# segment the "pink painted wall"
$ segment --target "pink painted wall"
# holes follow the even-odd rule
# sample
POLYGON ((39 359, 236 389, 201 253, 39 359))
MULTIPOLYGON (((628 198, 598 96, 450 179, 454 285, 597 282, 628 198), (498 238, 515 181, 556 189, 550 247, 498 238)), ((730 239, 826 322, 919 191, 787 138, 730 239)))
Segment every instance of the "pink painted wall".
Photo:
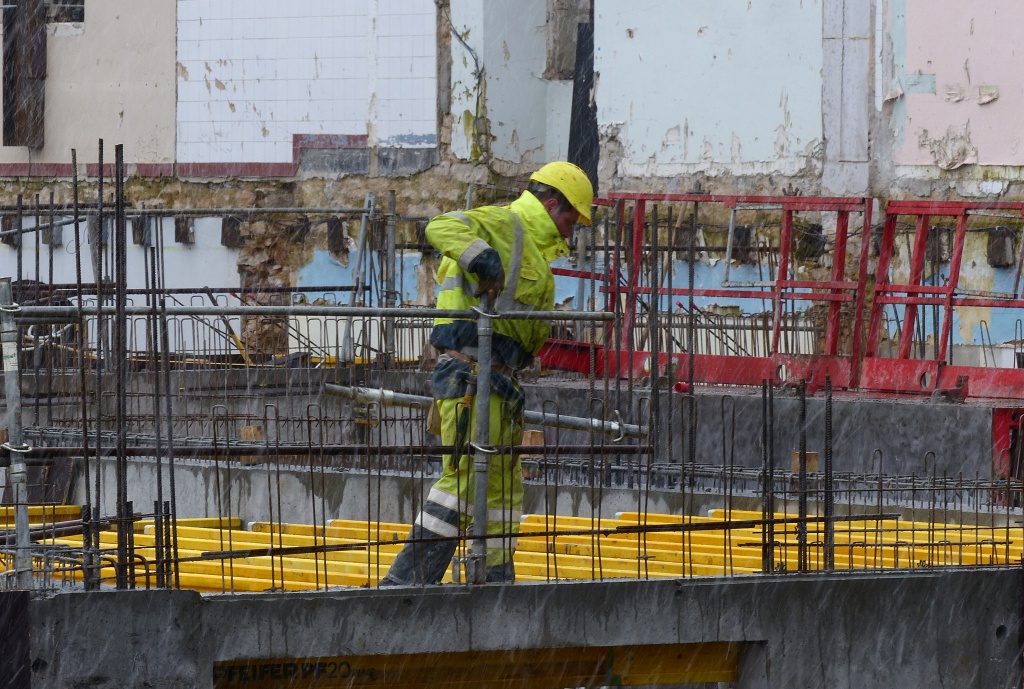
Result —
POLYGON ((904 88, 905 113, 894 109, 894 116, 904 115, 904 140, 894 153, 896 164, 919 165, 938 164, 945 169, 954 169, 962 164, 975 162, 982 165, 1024 165, 1024 81, 1021 77, 1020 66, 1024 57, 1024 45, 1019 41, 1020 28, 1024 23, 1024 3, 986 0, 906 0, 906 58, 902 71, 896 63, 895 72, 904 88), (913 81, 927 81, 927 75, 934 75, 935 93, 914 93, 913 81))

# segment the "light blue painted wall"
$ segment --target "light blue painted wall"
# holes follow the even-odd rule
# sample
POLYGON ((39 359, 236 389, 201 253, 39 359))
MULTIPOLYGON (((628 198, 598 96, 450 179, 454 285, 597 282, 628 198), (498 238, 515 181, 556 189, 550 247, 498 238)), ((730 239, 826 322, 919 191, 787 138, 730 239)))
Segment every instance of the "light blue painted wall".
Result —
MULTIPOLYGON (((299 288, 308 288, 303 294, 307 300, 323 299, 329 302, 336 301, 343 304, 348 304, 350 292, 329 292, 317 291, 315 287, 349 285, 354 284, 355 252, 350 253, 350 262, 345 266, 327 251, 314 251, 313 260, 299 270, 295 285, 299 288)), ((399 292, 403 303, 414 302, 417 296, 417 281, 415 271, 421 260, 421 254, 417 252, 409 252, 399 262, 402 271, 396 276, 396 288, 399 292)), ((371 254, 368 274, 380 275, 380 265, 375 255, 371 254)), ((368 305, 383 306, 369 294, 367 295, 368 305)))
POLYGON ((595 0, 595 16, 598 123, 607 133, 617 128, 626 159, 618 168, 623 173, 664 175, 721 169, 737 174, 797 173, 822 144, 823 0, 769 0, 704 2, 700 0, 595 0))
MULTIPOLYGON (((328 293, 314 289, 319 286, 352 284, 354 261, 344 266, 326 251, 315 251, 313 260, 299 271, 295 286, 307 289, 304 293, 307 300, 322 299, 348 303, 348 293, 328 293)), ((416 269, 422 259, 420 253, 407 253, 402 261, 398 287, 402 295, 403 303, 413 303, 418 299, 416 269)), ((556 305, 578 310, 581 306, 577 302, 580 280, 556 275, 556 305)), ((699 308, 713 306, 737 306, 745 313, 760 313, 771 308, 760 300, 740 299, 701 298, 694 301, 699 308)), ((699 288, 715 288, 720 286, 724 278, 725 264, 720 261, 714 266, 698 263, 695 273, 695 286, 699 288)), ((730 272, 730 280, 751 281, 763 279, 767 272, 766 266, 760 272, 756 265, 733 265, 730 272)), ((685 262, 677 261, 673 263, 674 277, 671 285, 676 288, 686 288, 688 284, 688 267, 685 262)), ((680 295, 671 300, 667 295, 662 297, 660 309, 679 308, 677 302, 686 302, 686 295, 680 295)), ((575 268, 566 257, 552 263, 555 268, 575 268)), ((590 282, 584 279, 583 299, 585 304, 590 301, 590 282)), ((369 305, 381 305, 377 299, 370 299, 369 305)), ((597 271, 604 272, 604 264, 599 262, 597 271)), ((373 268, 379 275, 379 265, 374 262, 373 268)))

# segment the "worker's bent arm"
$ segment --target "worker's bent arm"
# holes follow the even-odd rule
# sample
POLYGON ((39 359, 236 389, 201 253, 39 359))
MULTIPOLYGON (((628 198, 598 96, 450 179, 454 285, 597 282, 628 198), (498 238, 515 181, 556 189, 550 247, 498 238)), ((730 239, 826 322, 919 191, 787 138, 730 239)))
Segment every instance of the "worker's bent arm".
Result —
POLYGON ((468 271, 470 263, 482 253, 491 247, 487 242, 480 238, 470 223, 468 217, 463 214, 459 217, 454 214, 439 215, 432 219, 426 228, 426 238, 433 247, 447 257, 457 262, 462 269, 468 271))

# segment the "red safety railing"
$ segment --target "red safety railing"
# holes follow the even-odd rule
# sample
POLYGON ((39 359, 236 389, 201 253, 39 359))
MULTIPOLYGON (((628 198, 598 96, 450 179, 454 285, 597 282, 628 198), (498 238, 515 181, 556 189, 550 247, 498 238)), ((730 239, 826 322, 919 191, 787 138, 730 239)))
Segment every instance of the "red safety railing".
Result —
MULTIPOLYGON (((594 343, 552 340, 541 354, 545 366, 599 375, 639 379, 662 373, 676 383, 755 386, 766 380, 779 384, 802 379, 812 392, 830 379, 834 389, 863 395, 928 397, 958 401, 983 398, 993 403, 993 475, 1024 477, 1024 367, 1024 322, 1013 312, 1024 313, 1024 238, 1018 238, 1013 288, 1008 291, 970 289, 961 284, 967 257, 965 249, 969 232, 991 229, 993 218, 1007 218, 1015 237, 1024 221, 1024 203, 998 203, 908 200, 887 202, 880 234, 871 230, 871 198, 616 193, 598 203, 607 212, 605 244, 614 244, 605 270, 561 270, 556 273, 591 281, 604 297, 604 308, 616 314, 616 325, 606 327, 594 343), (652 262, 658 263, 660 250, 680 252, 679 245, 660 247, 650 242, 653 204, 682 205, 696 229, 700 210, 710 207, 731 212, 728 245, 732 247, 735 213, 745 209, 778 211, 777 272, 772 280, 745 283, 726 279, 716 286, 665 287, 649 279, 652 262), (767 353, 757 356, 697 351, 691 338, 688 346, 664 353, 656 346, 634 349, 638 316, 666 297, 693 321, 695 299, 758 299, 765 303, 771 331, 767 353), (955 314, 962 319, 971 307, 995 310, 989 322, 1006 324, 1005 318, 1017 318, 1015 358, 1011 366, 998 366, 993 350, 993 365, 956 361, 952 338, 955 314), (798 213, 836 213, 831 272, 828 280, 801 279, 794 269, 795 217, 798 213), (811 354, 787 352, 780 344, 785 314, 797 306, 823 305, 826 311, 820 346, 811 354), (852 215, 860 215, 860 252, 851 257, 851 237, 855 235, 852 215), (900 258, 898 238, 907 237, 907 256, 900 258), (942 233, 948 237, 948 250, 939 243, 942 233)), ((687 253, 691 266, 697 255, 687 253)))
MULTIPOLYGON (((1003 309, 1023 309, 1024 303, 1019 291, 1020 263, 1018 258, 1016 283, 1012 292, 981 291, 962 288, 960 284, 964 260, 964 250, 971 216, 992 216, 1019 219, 1024 215, 1024 203, 892 201, 887 204, 885 221, 880 242, 873 302, 859 388, 881 392, 1021 399, 1024 395, 1024 369, 954 365, 952 354, 952 331, 954 312, 957 308, 977 307, 1003 309), (925 270, 930 246, 934 247, 935 218, 955 223, 948 259, 948 273, 943 284, 926 284, 925 270), (897 223, 901 220, 914 223, 907 282, 893 282, 892 265, 896 249, 897 223), (895 355, 885 356, 882 344, 889 334, 882 329, 888 307, 902 309, 903 317, 899 327, 895 355), (915 335, 923 307, 929 306, 937 313, 931 356, 922 345, 923 338, 915 335)), ((941 258, 935 262, 946 264, 947 260, 941 258)))
MULTIPOLYGON (((836 387, 848 387, 856 381, 863 327, 872 200, 865 198, 838 198, 824 197, 614 193, 600 204, 614 210, 614 244, 609 270, 599 275, 582 271, 555 271, 559 274, 599 280, 608 311, 620 306, 622 319, 617 338, 609 328, 601 345, 554 341, 545 348, 541 359, 546 366, 604 375, 644 377, 657 370, 686 372, 697 384, 758 385, 766 379, 779 383, 803 378, 811 390, 823 385, 828 376, 836 387), (779 217, 778 271, 773 280, 753 282, 726 281, 716 287, 680 287, 644 286, 642 278, 647 262, 639 259, 652 249, 647 239, 649 204, 681 204, 692 211, 692 219, 709 206, 735 214, 737 210, 778 211, 779 217), (755 299, 770 303, 771 323, 770 347, 766 357, 688 352, 658 353, 656 367, 652 351, 632 351, 636 317, 643 304, 650 311, 653 296, 688 297, 691 316, 694 298, 755 299), (801 213, 836 212, 836 230, 832 252, 833 262, 829 281, 799 279, 792 269, 794 249, 794 215, 801 213), (823 349, 811 355, 786 353, 780 349, 783 319, 787 306, 795 303, 828 305, 823 349), (859 265, 848 266, 851 214, 860 214, 863 229, 859 265), (843 304, 853 304, 854 320, 850 339, 853 348, 849 355, 840 355, 843 304)), ((733 226, 730 222, 728 246, 732 246, 733 226)), ((678 253, 680 247, 663 247, 678 253)))

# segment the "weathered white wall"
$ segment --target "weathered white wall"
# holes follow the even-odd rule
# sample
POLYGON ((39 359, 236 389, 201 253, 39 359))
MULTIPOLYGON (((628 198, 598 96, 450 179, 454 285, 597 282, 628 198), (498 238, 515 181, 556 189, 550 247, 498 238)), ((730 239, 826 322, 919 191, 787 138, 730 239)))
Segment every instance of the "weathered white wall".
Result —
POLYGON ((564 156, 567 151, 572 83, 542 79, 546 65, 547 45, 547 0, 522 0, 514 3, 479 0, 451 0, 452 25, 472 51, 453 37, 452 44, 452 150, 460 159, 473 160, 483 153, 477 133, 484 127, 491 135, 483 142, 494 159, 530 167, 564 156), (487 122, 479 120, 480 70, 483 74, 487 122))
POLYGON ((126 3, 121 0, 87 0, 84 23, 78 24, 50 24, 47 42, 47 72, 45 98, 45 148, 30 153, 26 147, 0 147, 0 163, 70 163, 70 149, 77 148, 80 161, 94 162, 98 138, 103 138, 110 149, 106 158, 113 161, 113 144, 124 144, 126 162, 173 163, 175 127, 175 81, 174 77, 175 45, 175 0, 147 0, 143 3, 126 3))
POLYGON ((481 88, 486 76, 484 69, 484 6, 482 0, 452 0, 450 6, 450 17, 453 34, 451 42, 452 60, 451 74, 452 152, 462 160, 477 160, 481 154, 478 140, 476 119, 480 112, 484 95, 481 88))
POLYGON ((822 5, 820 0, 758 0, 754 2, 701 2, 697 0, 636 0, 627 4, 611 0, 595 0, 595 19, 598 122, 604 136, 616 138, 623 147, 623 159, 617 163, 620 174, 664 176, 698 171, 743 174, 773 173, 798 174, 822 146, 822 5))
POLYGON ((822 104, 825 141, 825 157, 822 173, 822 193, 841 195, 866 195, 870 184, 870 141, 872 77, 872 42, 874 31, 872 20, 872 3, 861 0, 823 0, 823 65, 822 104))
POLYGON ((436 106, 436 10, 432 0, 352 0, 271 2, 267 0, 178 0, 177 151, 178 162, 293 162, 293 134, 368 136, 368 145, 432 147, 437 141, 436 106))

